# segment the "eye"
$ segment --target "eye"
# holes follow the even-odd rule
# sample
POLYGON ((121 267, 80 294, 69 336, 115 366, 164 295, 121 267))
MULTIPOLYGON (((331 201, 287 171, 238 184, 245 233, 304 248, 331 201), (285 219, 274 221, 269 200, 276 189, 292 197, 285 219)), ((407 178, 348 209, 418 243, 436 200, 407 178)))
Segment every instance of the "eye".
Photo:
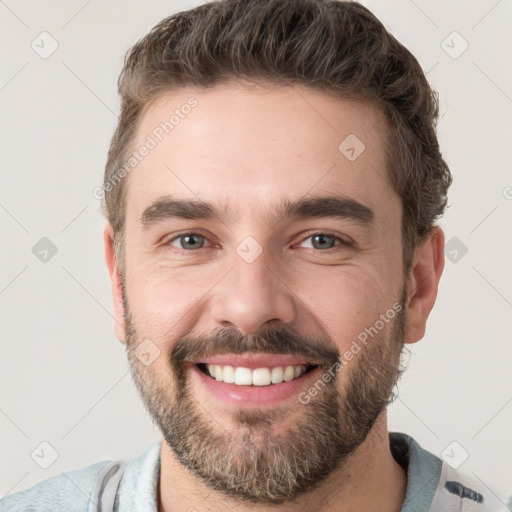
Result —
POLYGON ((165 245, 169 245, 176 248, 187 252, 203 248, 205 244, 206 237, 198 233, 192 232, 181 234, 169 240, 165 245))
POLYGON ((345 246, 349 246, 352 244, 350 242, 340 237, 333 234, 327 233, 316 233, 311 235, 304 239, 301 244, 304 244, 306 241, 311 240, 309 248, 316 250, 325 250, 333 248, 340 245, 345 246), (339 243, 335 244, 337 240, 339 243))

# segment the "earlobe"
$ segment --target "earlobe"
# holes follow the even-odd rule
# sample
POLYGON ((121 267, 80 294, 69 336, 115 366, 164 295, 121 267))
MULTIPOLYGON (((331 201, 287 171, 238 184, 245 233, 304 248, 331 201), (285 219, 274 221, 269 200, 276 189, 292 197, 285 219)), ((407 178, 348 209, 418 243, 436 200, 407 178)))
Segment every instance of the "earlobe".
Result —
POLYGON ((114 308, 115 330, 117 338, 123 343, 125 342, 125 324, 124 309, 121 276, 117 264, 114 246, 114 239, 112 227, 108 224, 104 227, 104 244, 105 258, 110 278, 113 301, 114 308))
POLYGON ((406 306, 407 317, 404 342, 409 343, 414 343, 422 339, 425 333, 427 319, 436 300, 439 282, 444 266, 444 234, 440 227, 435 226, 422 244, 416 248, 408 279, 408 296, 406 306))

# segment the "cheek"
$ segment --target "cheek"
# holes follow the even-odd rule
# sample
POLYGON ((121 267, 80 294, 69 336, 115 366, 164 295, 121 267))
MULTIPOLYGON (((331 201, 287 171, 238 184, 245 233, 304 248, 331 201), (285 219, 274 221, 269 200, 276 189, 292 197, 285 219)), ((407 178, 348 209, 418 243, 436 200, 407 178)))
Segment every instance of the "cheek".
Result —
POLYGON ((126 284, 132 320, 137 332, 139 339, 149 338, 160 346, 163 352, 170 353, 173 341, 178 333, 182 333, 191 327, 191 323, 197 315, 200 303, 218 280, 218 274, 200 272, 199 268, 194 271, 173 271, 164 268, 148 271, 142 270, 138 272, 136 277, 126 284))
POLYGON ((330 268, 328 278, 323 279, 319 275, 317 280, 318 286, 309 286, 296 294, 301 298, 302 307, 307 309, 325 334, 335 341, 341 353, 348 349, 353 341, 368 328, 372 327, 380 319, 380 315, 384 314, 392 307, 396 299, 392 293, 382 287, 382 282, 369 273, 354 268, 350 269, 346 268, 335 271, 330 268))

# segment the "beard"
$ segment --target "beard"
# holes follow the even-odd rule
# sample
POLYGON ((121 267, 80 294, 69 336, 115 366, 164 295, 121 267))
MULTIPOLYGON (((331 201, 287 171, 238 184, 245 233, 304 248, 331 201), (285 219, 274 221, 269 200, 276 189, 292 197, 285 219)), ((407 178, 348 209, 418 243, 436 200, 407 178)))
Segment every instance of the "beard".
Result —
POLYGON ((206 485, 232 499, 260 504, 277 505, 292 501, 318 486, 330 475, 342 467, 366 439, 379 416, 396 397, 393 390, 405 368, 401 365, 405 320, 405 289, 402 294, 401 309, 385 329, 380 330, 355 356, 352 364, 345 366, 336 346, 329 338, 303 336, 290 327, 246 336, 236 330, 220 329, 208 335, 193 335, 190 330, 176 342, 167 362, 165 375, 158 375, 136 357, 135 350, 143 338, 137 334, 126 298, 123 293, 126 328, 126 349, 133 379, 146 409, 159 428, 178 461, 206 485), (189 361, 224 353, 240 354, 249 353, 287 354, 321 362, 321 371, 331 373, 331 380, 317 378, 323 388, 306 402, 297 398, 297 405, 288 412, 279 407, 251 409, 232 409, 236 429, 225 430, 192 394, 185 364, 189 361), (299 419, 284 432, 276 433, 276 427, 291 414, 299 419), (332 375, 336 363, 341 370, 332 375))

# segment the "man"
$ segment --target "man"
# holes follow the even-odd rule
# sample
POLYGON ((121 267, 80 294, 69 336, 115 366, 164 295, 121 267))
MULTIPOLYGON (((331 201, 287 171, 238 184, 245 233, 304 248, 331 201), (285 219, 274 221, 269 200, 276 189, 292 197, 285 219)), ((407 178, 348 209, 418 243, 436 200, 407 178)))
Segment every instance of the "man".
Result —
POLYGON ((222 0, 165 18, 128 53, 120 79, 121 117, 110 146, 103 188, 108 222, 104 234, 106 260, 111 278, 118 338, 125 344, 133 376, 146 408, 162 432, 162 441, 129 462, 106 461, 51 479, 2 500, 3 510, 270 511, 382 511, 506 510, 486 488, 456 472, 405 434, 387 432, 386 409, 403 368, 400 359, 404 345, 422 339, 444 266, 442 231, 435 223, 444 211, 451 176, 436 139, 437 101, 416 59, 361 4, 322 0, 222 0))

